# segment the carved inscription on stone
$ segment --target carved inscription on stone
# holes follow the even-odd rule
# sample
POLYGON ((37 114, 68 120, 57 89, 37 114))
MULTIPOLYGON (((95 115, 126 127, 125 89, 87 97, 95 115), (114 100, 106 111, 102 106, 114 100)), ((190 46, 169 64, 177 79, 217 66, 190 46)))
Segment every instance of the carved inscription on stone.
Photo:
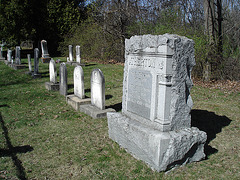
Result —
POLYGON ((149 71, 136 69, 132 67, 129 71, 128 82, 128 86, 127 105, 127 110, 131 112, 141 116, 145 118, 150 119, 151 100, 152 90, 152 75, 149 71))
POLYGON ((162 71, 164 67, 164 59, 159 57, 148 57, 144 56, 146 57, 136 56, 129 56, 128 63, 130 67, 137 67, 147 69, 155 69, 159 71, 162 71))

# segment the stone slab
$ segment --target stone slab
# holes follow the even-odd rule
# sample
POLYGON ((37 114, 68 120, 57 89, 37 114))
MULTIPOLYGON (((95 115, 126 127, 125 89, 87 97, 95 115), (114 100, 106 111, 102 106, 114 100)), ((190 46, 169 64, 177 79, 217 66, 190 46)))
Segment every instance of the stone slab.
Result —
POLYGON ((26 66, 21 64, 20 65, 14 64, 9 64, 9 66, 13 68, 15 70, 22 69, 26 68, 26 66))
POLYGON ((32 73, 32 77, 35 79, 37 78, 41 78, 41 74, 36 74, 32 73))
POLYGON ((136 158, 141 160, 148 164, 152 169, 159 172, 168 170, 176 166, 183 165, 190 162, 199 161, 205 157, 204 150, 204 145, 206 141, 207 137, 206 133, 194 127, 176 131, 163 132, 152 128, 145 125, 129 118, 121 113, 107 113, 109 133, 109 137, 116 142, 122 147, 124 148, 136 158))
POLYGON ((47 82, 45 82, 45 88, 50 91, 59 91, 59 83, 47 82))
POLYGON ((49 56, 49 58, 45 58, 41 57, 41 62, 44 63, 49 63, 51 59, 49 56))
POLYGON ((90 104, 85 104, 87 105, 81 105, 80 107, 80 111, 85 113, 86 114, 90 115, 91 117, 95 119, 98 118, 105 118, 107 116, 107 112, 115 112, 115 110, 111 108, 106 109, 102 110, 90 104))
POLYGON ((69 61, 65 63, 68 65, 77 66, 79 65, 80 66, 85 66, 85 64, 76 62, 77 61, 69 61))
POLYGON ((70 105, 77 111, 81 110, 80 109, 80 105, 89 104, 91 103, 91 98, 87 98, 81 99, 75 95, 74 94, 66 96, 66 102, 70 105))

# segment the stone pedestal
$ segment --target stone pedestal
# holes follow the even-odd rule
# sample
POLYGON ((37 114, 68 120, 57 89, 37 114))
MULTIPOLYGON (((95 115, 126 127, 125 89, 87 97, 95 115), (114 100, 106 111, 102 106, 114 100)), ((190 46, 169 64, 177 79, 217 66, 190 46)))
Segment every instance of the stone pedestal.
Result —
POLYGON ((76 111, 80 111, 80 106, 86 104, 90 104, 91 102, 91 98, 87 98, 81 99, 75 95, 74 94, 66 96, 66 102, 73 107, 76 111))
POLYGON ((51 59, 51 57, 47 58, 45 58, 41 57, 41 62, 44 63, 49 63, 51 59))
POLYGON ((47 82, 45 82, 45 88, 50 91, 59 91, 59 83, 47 82))
POLYGON ((201 160, 205 157, 204 150, 204 145, 207 138, 206 133, 194 127, 176 131, 163 132, 149 127, 138 122, 125 116, 120 113, 107 113, 109 132, 109 137, 116 142, 122 147, 124 148, 136 158, 142 160, 148 164, 152 169, 159 171, 165 171, 175 166, 201 160))
POLYGON ((85 104, 87 105, 81 105, 80 107, 80 111, 85 113, 86 114, 87 114, 93 118, 95 119, 98 118, 104 118, 106 117, 108 112, 115 112, 115 110, 111 108, 106 109, 102 110, 93 105, 89 104, 85 104))

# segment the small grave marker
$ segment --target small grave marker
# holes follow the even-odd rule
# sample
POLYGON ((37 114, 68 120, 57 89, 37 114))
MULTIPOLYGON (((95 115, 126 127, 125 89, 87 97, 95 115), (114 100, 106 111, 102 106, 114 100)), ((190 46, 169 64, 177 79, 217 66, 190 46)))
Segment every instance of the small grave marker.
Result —
POLYGON ((65 63, 61 63, 60 65, 59 76, 60 81, 59 84, 59 90, 61 95, 67 96, 68 85, 67 84, 67 70, 66 65, 65 63))

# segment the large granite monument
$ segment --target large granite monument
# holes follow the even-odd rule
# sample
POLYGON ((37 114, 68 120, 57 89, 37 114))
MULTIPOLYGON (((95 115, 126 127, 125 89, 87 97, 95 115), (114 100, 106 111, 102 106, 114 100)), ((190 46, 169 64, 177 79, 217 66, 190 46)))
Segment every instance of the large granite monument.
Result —
POLYGON ((194 42, 190 39, 175 35, 166 34, 162 35, 152 35, 134 36, 126 40, 124 76, 123 87, 122 113, 107 113, 109 132, 109 137, 118 143, 135 157, 144 161, 153 169, 160 171, 165 171, 177 165, 181 165, 189 162, 198 161, 205 157, 204 150, 204 145, 207 138, 206 133, 195 127, 191 127, 191 117, 190 112, 193 105, 192 99, 190 95, 190 90, 193 84, 191 80, 191 70, 195 64, 194 51, 194 42))

